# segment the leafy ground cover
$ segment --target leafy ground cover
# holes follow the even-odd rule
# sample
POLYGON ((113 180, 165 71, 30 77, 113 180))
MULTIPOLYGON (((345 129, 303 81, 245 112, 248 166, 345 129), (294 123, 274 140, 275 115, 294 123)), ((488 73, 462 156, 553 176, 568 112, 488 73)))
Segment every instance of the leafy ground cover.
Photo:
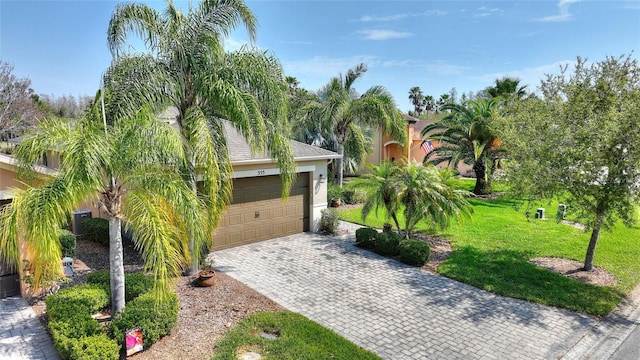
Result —
POLYGON ((218 342, 214 360, 220 360, 224 359, 233 360, 238 359, 239 355, 246 352, 256 352, 265 359, 380 359, 378 356, 357 346, 330 330, 325 328, 301 315, 287 311, 279 312, 262 312, 254 314, 244 320, 231 330, 218 342), (268 334, 276 338, 264 338, 261 334, 268 334))
MULTIPOLYGON (((439 234, 451 242, 454 252, 437 270, 440 274, 494 293, 600 316, 608 314, 635 285, 640 282, 640 272, 636 270, 640 260, 640 247, 637 240, 640 236, 640 227, 627 228, 620 224, 615 226, 612 232, 602 232, 596 251, 595 264, 614 274, 620 280, 616 285, 608 287, 590 285, 567 278, 529 263, 529 259, 536 257, 556 257, 583 261, 588 243, 590 233, 550 220, 527 219, 524 207, 516 207, 514 202, 503 200, 472 200, 474 214, 472 220, 457 224, 439 234)), ((361 218, 360 209, 355 208, 338 212, 342 220, 365 224, 361 218)), ((377 215, 373 213, 367 218, 366 225, 381 228, 386 219, 382 209, 377 215)), ((558 203, 545 203, 547 216, 554 216, 558 203)), ((427 231, 425 224, 419 224, 417 230, 427 231)))

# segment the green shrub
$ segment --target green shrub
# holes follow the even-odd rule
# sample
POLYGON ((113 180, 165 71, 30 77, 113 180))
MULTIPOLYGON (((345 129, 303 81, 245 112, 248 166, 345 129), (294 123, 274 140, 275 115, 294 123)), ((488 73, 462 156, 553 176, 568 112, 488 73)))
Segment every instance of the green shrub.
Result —
POLYGON ((75 258, 76 256, 76 239, 75 235, 67 230, 61 230, 59 235, 59 239, 62 252, 62 257, 66 257, 75 258))
POLYGON ((402 239, 401 235, 394 232, 382 232, 376 234, 375 239, 376 245, 375 243, 374 251, 379 254, 385 256, 393 256, 398 254, 399 243, 402 239))
POLYGON ((125 301, 129 302, 143 294, 152 290, 154 285, 153 279, 152 279, 141 272, 137 272, 135 273, 131 273, 125 274, 125 301))
POLYGON ((321 216, 319 224, 319 231, 324 234, 335 234, 338 228, 339 224, 339 217, 336 208, 328 208, 321 211, 321 216))
POLYGON ((45 301, 47 314, 51 320, 56 320, 70 318, 79 313, 89 315, 97 312, 108 305, 109 301, 109 296, 102 287, 90 284, 75 286, 60 290, 58 293, 47 296, 45 301))
MULTIPOLYGON (((142 294, 152 290, 154 285, 153 279, 145 275, 141 272, 134 273, 129 273, 125 274, 125 301, 128 302, 136 298, 142 294)), ((109 270, 100 270, 87 274, 87 283, 96 285, 104 288, 110 295, 110 274, 109 270)))
POLYGON ((75 359, 71 355, 73 348, 79 339, 90 336, 104 334, 102 328, 99 323, 88 314, 79 312, 79 313, 72 314, 68 317, 63 319, 52 320, 48 322, 49 330, 54 346, 63 359, 75 359))
POLYGON ((376 229, 366 227, 364 228, 357 229, 355 233, 356 237, 356 246, 364 248, 373 248, 375 245, 375 238, 377 233, 378 233, 376 229))
POLYGON ((109 331, 112 337, 116 339, 122 347, 124 344, 125 332, 131 329, 138 327, 142 329, 143 335, 144 347, 148 348, 160 338, 168 334, 177 323, 178 313, 178 304, 177 295, 171 292, 164 295, 163 299, 157 302, 155 292, 148 292, 141 295, 126 305, 121 317, 113 320, 110 325, 109 331))
POLYGON ((78 339, 72 345, 69 354, 69 358, 76 360, 92 360, 96 359, 105 360, 118 360, 120 356, 120 352, 121 346, 119 346, 116 340, 109 338, 105 333, 78 339))
POLYGON ((409 265, 416 266, 422 266, 429 261, 430 255, 430 248, 428 244, 423 241, 417 240, 404 240, 400 242, 399 251, 400 261, 409 265))
POLYGON ((329 184, 327 187, 327 201, 331 203, 331 200, 335 198, 342 199, 343 197, 343 192, 342 188, 337 185, 333 184, 329 184))
POLYGON ((82 220, 82 231, 84 238, 96 242, 100 243, 104 245, 108 245, 110 240, 109 237, 109 224, 108 220, 100 218, 86 218, 82 220))

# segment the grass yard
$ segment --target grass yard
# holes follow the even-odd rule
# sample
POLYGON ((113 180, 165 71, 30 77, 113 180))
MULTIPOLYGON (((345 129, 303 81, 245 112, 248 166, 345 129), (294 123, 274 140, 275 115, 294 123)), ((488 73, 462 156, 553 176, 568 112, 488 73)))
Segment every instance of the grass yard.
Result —
POLYGON ((254 314, 244 320, 228 332, 218 343, 214 360, 223 359, 236 360, 241 353, 250 351, 258 353, 265 359, 381 359, 376 355, 361 348, 333 332, 299 314, 286 311, 280 312, 262 312, 254 314), (276 339, 267 339, 260 336, 264 333, 277 335, 276 339))
MULTIPOLYGON (((488 201, 472 199, 474 214, 472 219, 460 224, 454 224, 449 230, 439 233, 451 242, 454 252, 445 263, 437 269, 440 274, 497 294, 564 308, 584 313, 601 316, 608 314, 635 285, 640 282, 640 272, 638 268, 640 261, 640 228, 626 228, 621 224, 616 226, 611 233, 602 230, 596 251, 594 264, 604 268, 614 274, 620 281, 612 287, 602 287, 581 283, 530 264, 528 260, 535 257, 558 257, 584 261, 590 234, 570 226, 557 223, 553 220, 526 220, 524 208, 516 209, 514 203, 501 200, 488 201)), ((363 224, 359 208, 338 212, 342 220, 363 224)), ((377 214, 373 213, 367 218, 366 225, 381 228, 386 218, 382 211, 377 214)), ((557 208, 557 203, 545 204, 548 217, 553 217, 557 208)), ((425 224, 418 224, 416 231, 427 231, 425 224)))

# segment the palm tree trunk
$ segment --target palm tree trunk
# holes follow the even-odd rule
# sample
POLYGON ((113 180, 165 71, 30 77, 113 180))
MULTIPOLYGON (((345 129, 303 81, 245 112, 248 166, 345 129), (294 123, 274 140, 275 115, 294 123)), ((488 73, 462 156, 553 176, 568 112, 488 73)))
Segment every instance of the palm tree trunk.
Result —
MULTIPOLYGON (((200 259, 199 252, 196 246, 196 242, 193 234, 189 234, 189 253, 191 256, 191 263, 188 270, 188 275, 192 275, 196 274, 199 270, 200 263, 200 259)), ((195 171, 195 159, 191 165, 189 182, 192 190, 196 196, 198 192, 197 187, 197 181, 195 171)))
POLYGON ((593 261, 596 247, 602 225, 604 221, 605 211, 598 205, 598 210, 596 222, 593 228, 585 259, 584 266, 584 271, 591 271, 593 268, 593 261))
POLYGON ((337 159, 337 176, 338 186, 341 187, 343 186, 343 175, 344 151, 344 144, 342 143, 338 143, 337 146, 338 153, 341 157, 337 159))
POLYGON ((473 166, 474 171, 476 176, 476 183, 474 188, 473 193, 477 195, 485 195, 491 193, 491 184, 489 180, 485 163, 483 159, 480 159, 475 162, 473 166))
POLYGON ((109 233, 110 239, 109 246, 110 268, 111 305, 113 318, 120 316, 120 312, 125 308, 125 284, 124 273, 123 250, 123 244, 121 232, 121 221, 119 217, 112 216, 109 220, 109 233))

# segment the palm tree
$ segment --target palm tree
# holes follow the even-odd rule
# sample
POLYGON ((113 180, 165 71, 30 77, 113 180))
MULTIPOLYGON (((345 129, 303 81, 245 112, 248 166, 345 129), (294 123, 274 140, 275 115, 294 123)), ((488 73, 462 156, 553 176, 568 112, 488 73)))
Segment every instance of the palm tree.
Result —
POLYGON ((494 98, 487 100, 481 99, 474 101, 469 101, 466 105, 454 104, 446 104, 442 109, 451 111, 439 121, 426 126, 421 132, 421 136, 426 140, 435 140, 442 144, 426 155, 424 161, 436 164, 448 162, 450 166, 455 167, 461 161, 472 166, 476 176, 476 184, 473 192, 477 195, 487 194, 491 192, 491 175, 499 159, 504 155, 504 151, 500 148, 501 140, 492 130, 490 125, 493 113, 499 103, 494 98))
POLYGON ((400 225, 397 214, 400 209, 400 205, 396 187, 394 183, 393 178, 397 171, 397 166, 390 162, 386 161, 377 166, 371 166, 370 173, 365 174, 357 178, 353 182, 355 187, 362 190, 366 195, 365 203, 362 209, 362 217, 364 221, 374 208, 377 214, 379 208, 383 206, 387 216, 393 220, 399 232, 400 230, 400 225))
MULTIPOLYGON (((267 151, 278 160, 283 180, 283 196, 286 197, 295 174, 295 167, 288 137, 289 127, 287 120, 286 88, 282 67, 276 58, 254 48, 246 48, 230 53, 224 53, 222 41, 239 23, 243 25, 253 41, 255 37, 256 18, 242 0, 204 0, 184 14, 171 1, 167 0, 167 6, 163 14, 146 5, 126 3, 117 6, 110 21, 108 31, 108 42, 115 61, 106 73, 104 82, 116 90, 108 112, 115 118, 130 113, 145 103, 157 104, 160 111, 171 105, 178 110, 176 119, 185 142, 185 150, 189 160, 183 171, 194 192, 199 191, 206 205, 210 226, 207 231, 212 235, 224 209, 230 203, 231 189, 231 169, 226 141, 223 131, 223 120, 228 120, 243 134, 254 151, 267 151), (146 54, 123 55, 130 34, 141 37, 146 46, 146 54)), ((192 241, 190 251, 194 254, 191 266, 191 272, 197 271, 199 264, 199 250, 192 241)))
POLYGON ((453 218, 460 219, 471 215, 472 209, 466 198, 467 192, 454 189, 449 185, 454 173, 447 169, 440 171, 433 165, 426 166, 412 161, 398 167, 391 186, 396 188, 398 200, 403 206, 405 221, 404 231, 405 237, 409 238, 415 227, 420 221, 426 221, 432 229, 446 229, 453 218))
POLYGON ((99 112, 94 105, 93 112, 72 126, 63 121, 51 120, 42 123, 20 144, 15 153, 23 172, 29 172, 44 150, 58 147, 64 156, 57 173, 39 186, 22 191, 1 213, 0 254, 18 264, 23 260, 28 260, 36 289, 42 280, 50 279, 60 273, 60 246, 58 242, 58 229, 66 223, 71 212, 82 204, 99 198, 102 213, 109 217, 111 289, 112 314, 116 316, 125 307, 123 250, 121 227, 123 220, 133 232, 135 246, 140 251, 145 262, 145 270, 152 273, 159 287, 166 291, 170 280, 180 272, 182 266, 189 259, 188 242, 190 236, 200 242, 205 240, 205 219, 201 210, 202 204, 181 177, 180 169, 188 160, 179 134, 167 124, 157 121, 150 111, 144 108, 130 118, 111 121, 110 125, 100 119, 99 112))
POLYGON ((503 79, 495 79, 495 85, 488 87, 485 89, 488 95, 493 98, 500 97, 506 100, 513 99, 523 99, 527 94, 527 85, 520 86, 520 80, 516 78, 506 77, 501 78, 503 79))
POLYGON ((414 107, 414 114, 416 114, 416 116, 420 116, 425 107, 425 97, 420 87, 417 86, 413 87, 409 90, 409 98, 411 102, 414 107))
POLYGON ((441 94, 439 98, 436 103, 436 112, 440 112, 444 110, 444 106, 450 103, 451 102, 450 95, 446 93, 445 94, 441 94))
POLYGON ((434 111, 432 110, 436 109, 436 104, 434 99, 432 95, 427 95, 424 100, 425 108, 427 115, 428 116, 429 111, 434 111))
MULTIPOLYGON (((366 64, 360 64, 351 69, 343 76, 334 77, 316 96, 315 100, 308 103, 305 108, 298 127, 315 128, 334 136, 337 152, 344 157, 345 153, 345 145, 349 146, 350 154, 356 163, 361 163, 367 153, 365 130, 372 128, 379 129, 397 139, 404 144, 406 140, 406 123, 389 92, 383 86, 374 86, 370 88, 362 95, 358 97, 353 85, 367 70, 366 64)), ((337 163, 337 184, 342 187, 344 170, 344 158, 338 158, 337 163)))

